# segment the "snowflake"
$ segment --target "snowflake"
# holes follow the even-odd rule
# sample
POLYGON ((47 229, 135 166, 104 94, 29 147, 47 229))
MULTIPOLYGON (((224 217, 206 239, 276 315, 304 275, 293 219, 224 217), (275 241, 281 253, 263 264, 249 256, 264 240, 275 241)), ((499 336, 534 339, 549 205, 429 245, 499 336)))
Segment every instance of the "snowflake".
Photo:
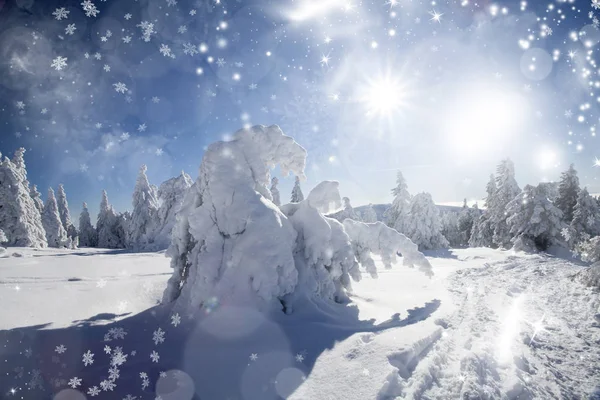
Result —
POLYGON ((161 101, 160 100, 158 97, 154 96, 155 97, 152 97, 151 101, 156 104, 157 104, 161 101))
POLYGON ((181 318, 179 314, 177 313, 175 313, 175 314, 171 316, 171 324, 176 327, 181 323, 181 318))
POLYGON ((106 38, 108 37, 102 36, 101 39, 102 42, 107 42, 108 39, 106 38))
POLYGON ((65 29, 65 34, 72 35, 73 35, 76 29, 76 25, 74 24, 68 24, 66 28, 65 29))
POLYGON ((149 42, 151 39, 151 35, 157 32, 154 29, 154 24, 147 21, 142 21, 140 24, 136 25, 136 26, 141 28, 142 32, 142 37, 145 42, 149 42))
POLYGON ((95 17, 98 15, 99 11, 91 0, 84 0, 81 4, 85 12, 87 17, 95 17))
POLYGON ((152 351, 151 355, 150 353, 150 357, 152 361, 152 362, 157 363, 160 358, 159 354, 155 351, 152 351))
POLYGON ((132 37, 128 35, 128 36, 123 37, 122 40, 125 43, 130 43, 132 39, 132 37))
POLYGON ((120 135, 120 139, 124 141, 129 139, 130 135, 128 132, 125 132, 120 135))
POLYGON ((97 60, 101 60, 102 56, 100 53, 96 52, 94 55, 94 58, 97 60))
POLYGON ((257 85, 258 86, 256 83, 252 83, 248 86, 249 90, 253 90, 257 89, 257 85))
POLYGON ((89 168, 87 164, 83 163, 84 164, 81 164, 79 168, 80 170, 80 172, 87 172, 89 168))
POLYGON ((120 370, 116 367, 118 366, 111 366, 113 367, 109 368, 109 380, 114 381, 120 377, 120 370))
POLYGON ((137 396, 133 396, 130 394, 126 394, 128 395, 124 398, 122 399, 125 400, 136 400, 137 398, 137 396))
POLYGON ((153 340, 156 346, 157 344, 165 342, 165 333, 160 327, 155 331, 153 333, 153 340))
POLYGON ((132 350, 130 354, 132 355, 130 356, 134 356, 138 353, 137 352, 136 350, 132 350))
POLYGON ((150 383, 148 378, 144 378, 142 382, 142 386, 141 384, 142 390, 146 389, 149 385, 150 383))
POLYGON ((92 397, 99 395, 100 391, 97 386, 94 386, 89 388, 87 394, 92 397))
POLYGON ((573 116, 573 113, 570 109, 565 111, 564 116, 569 119, 570 118, 573 116))
POLYGON ((157 148, 155 152, 155 155, 160 156, 165 152, 160 148, 157 148))
POLYGON ((167 373, 165 371, 161 371, 159 374, 159 375, 161 378, 165 378, 167 377, 167 373))
POLYGON ((62 343, 61 345, 57 346, 56 345, 55 352, 59 354, 63 354, 67 349, 62 343))
POLYGON ((63 68, 67 67, 67 62, 66 64, 67 59, 68 58, 64 57, 59 56, 53 60, 51 64, 51 67, 58 71, 62 70, 63 68))
POLYGON ((118 82, 112 85, 115 87, 115 91, 119 93, 125 94, 127 91, 128 90, 125 84, 121 82, 118 82))
POLYGON ((218 58, 216 62, 216 63, 219 67, 223 67, 226 63, 224 59, 222 58, 218 58))
POLYGON ((43 387, 42 383, 43 381, 42 379, 40 370, 34 369, 31 374, 31 379, 30 377, 29 385, 31 389, 36 389, 34 388, 38 387, 41 389, 43 387))
POLYGON ((104 380, 100 382, 100 387, 101 387, 103 391, 109 391, 107 390, 113 391, 116 386, 116 384, 112 381, 108 380, 104 380))
POLYGON ((124 15, 124 19, 128 20, 132 18, 132 14, 128 13, 124 15))
POLYGON ((96 285, 98 288, 102 288, 106 286, 107 281, 103 278, 101 278, 96 284, 96 285))
POLYGON ((103 68, 104 71, 106 72, 110 72, 111 68, 108 64, 105 64, 103 68))
POLYGON ((301 354, 296 354, 295 358, 297 362, 303 362, 304 358, 305 357, 301 354))
POLYGON ((169 46, 165 44, 161 44, 159 51, 163 56, 167 57, 171 57, 172 53, 170 48, 169 46))
POLYGON ((22 136, 21 132, 16 132, 15 135, 15 137, 20 138, 22 136))
POLYGON ((25 108, 25 103, 22 101, 17 101, 16 104, 17 109, 22 110, 25 108))
POLYGON ((112 356, 111 361, 111 365, 114 366, 119 366, 126 362, 128 356, 120 351, 115 350, 112 356))
POLYGON ((184 54, 192 56, 193 56, 199 53, 195 45, 192 45, 192 44, 188 42, 183 44, 184 49, 183 52, 184 54))
POLYGON ((46 108, 44 108, 41 110, 41 114, 45 115, 48 111, 46 108))
POLYGON ((600 0, 592 0, 591 5, 593 9, 600 9, 600 0))
POLYGON ((145 123, 144 123, 140 125, 139 125, 137 129, 139 132, 143 132, 146 131, 147 127, 145 123))
POLYGON ((94 353, 90 353, 92 352, 89 350, 87 352, 83 354, 82 359, 82 361, 86 367, 87 366, 93 364, 94 361, 93 356, 94 358, 94 353))
POLYGON ((103 351, 104 349, 105 354, 110 354, 111 352, 111 347, 107 345, 105 345, 103 351))
POLYGON ((175 0, 166 0, 167 4, 167 6, 172 7, 170 6, 175 6, 177 3, 177 1, 175 0))
POLYGON ((561 234, 564 238, 565 240, 570 241, 571 237, 571 233, 569 228, 566 227, 561 230, 561 234))
POLYGON ((141 379, 146 379, 148 376, 146 372, 141 372, 139 375, 141 379))
POLYGON ((104 341, 107 342, 112 341, 111 335, 108 333, 107 332, 104 336, 104 341))
POLYGON ((74 389, 81 385, 82 379, 81 379, 77 377, 74 377, 70 379, 68 383, 69 386, 74 389))
POLYGON ((101 129, 102 127, 102 123, 99 122, 95 124, 95 126, 97 129, 101 129))
POLYGON ((549 26, 545 25, 543 25, 541 31, 542 36, 551 36, 553 32, 553 31, 549 26))
POLYGON ((241 68, 245 65, 244 64, 243 62, 238 62, 240 61, 234 63, 234 64, 237 68, 241 68))
POLYGON ((106 37, 108 38, 112 37, 113 33, 112 35, 112 31, 108 30, 107 30, 105 34, 106 37))
POLYGON ((85 54, 84 52, 84 57, 87 59, 89 59, 90 55, 87 51, 85 54))
POLYGON ((191 16, 195 16, 197 12, 195 9, 191 9, 193 10, 190 10, 189 15, 191 16))
POLYGON ((182 25, 178 27, 178 33, 180 34, 184 34, 186 33, 188 29, 187 26, 183 25, 182 25))
POLYGON ((258 355, 256 353, 252 353, 249 357, 251 361, 256 361, 258 359, 258 355))
POLYGON ((67 19, 70 12, 71 11, 66 10, 66 8, 62 7, 58 8, 56 8, 56 9, 52 14, 55 18, 55 19, 59 21, 63 19, 67 19))

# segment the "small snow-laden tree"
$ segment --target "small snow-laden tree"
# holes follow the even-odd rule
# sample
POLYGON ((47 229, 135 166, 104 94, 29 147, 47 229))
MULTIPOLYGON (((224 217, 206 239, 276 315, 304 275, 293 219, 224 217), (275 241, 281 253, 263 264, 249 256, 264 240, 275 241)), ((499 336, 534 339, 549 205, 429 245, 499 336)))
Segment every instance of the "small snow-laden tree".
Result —
POLYGON ((509 216, 507 223, 513 236, 512 241, 516 250, 532 251, 533 250, 545 250, 554 245, 563 245, 564 243, 561 238, 562 229, 567 226, 562 221, 562 213, 548 198, 549 193, 547 185, 541 184, 535 187, 530 185, 526 185, 522 193, 516 196, 506 207, 509 216))
POLYGON ((68 238, 67 233, 62 224, 54 192, 52 188, 49 188, 47 197, 42 216, 42 221, 46 234, 47 241, 49 247, 67 247, 68 243, 68 238))
MULTIPOLYGON (((479 213, 473 210, 473 209, 468 207, 466 198, 464 201, 463 206, 458 216, 458 228, 461 237, 460 242, 460 246, 466 246, 470 238, 475 217, 479 213)), ((450 242, 450 239, 446 236, 450 242)))
POLYGON ((569 239, 569 243, 574 246, 588 238, 600 235, 600 213, 598 205, 596 201, 589 193, 587 188, 582 188, 579 192, 573 214, 573 218, 570 224, 568 233, 569 239))
POLYGON ((342 197, 343 205, 343 209, 335 213, 326 216, 330 217, 328 218, 333 218, 341 222, 348 218, 355 220, 360 221, 360 218, 352 206, 348 197, 342 197))
POLYGON ((463 233, 460 229, 459 217, 457 213, 450 211, 442 214, 441 218, 442 230, 442 234, 447 240, 450 247, 455 248, 462 246, 464 243, 463 239, 464 239, 463 233))
POLYGON ((176 221, 176 216, 180 209, 185 195, 194 182, 189 175, 182 171, 180 175, 163 182, 158 189, 158 201, 159 205, 158 212, 158 216, 159 226, 154 241, 158 249, 166 249, 170 245, 171 239, 171 234, 176 221))
POLYGON ((44 203, 42 199, 41 198, 41 194, 38 190, 36 184, 32 185, 30 191, 30 195, 33 200, 36 207, 40 213, 40 216, 42 212, 44 207, 44 203))
POLYGON ((46 234, 42 222, 40 212, 31 196, 24 159, 25 149, 21 148, 15 151, 14 162, 5 156, 0 162, 0 225, 7 237, 6 245, 10 246, 33 247, 47 247, 46 234))
POLYGON ((501 161, 497 168, 496 181, 496 189, 493 195, 489 209, 490 215, 490 220, 494 230, 493 241, 496 246, 508 248, 512 246, 512 239, 514 236, 510 231, 507 220, 510 216, 506 208, 509 202, 516 198, 521 191, 515 179, 514 166, 513 162, 509 158, 501 161))
POLYGON ((100 248, 116 249, 125 247, 125 233, 119 231, 124 229, 122 225, 123 221, 123 217, 119 219, 113 207, 108 202, 107 192, 103 189, 99 213, 97 219, 96 227, 98 238, 98 242, 97 246, 100 248))
POLYGON ((408 219, 408 215, 410 207, 411 196, 407 189, 407 185, 402 173, 398 170, 397 174, 396 185, 392 190, 392 194, 394 197, 391 207, 384 212, 384 220, 387 225, 395 229, 400 233, 404 233, 404 226, 408 219))
POLYGON ((91 223, 91 219, 89 213, 87 203, 84 202, 83 205, 79 220, 79 245, 83 247, 97 247, 98 243, 98 237, 97 232, 94 228, 91 223))
POLYGON ((113 231, 114 235, 117 239, 116 244, 116 248, 127 248, 128 244, 132 242, 128 232, 131 232, 131 221, 132 217, 130 212, 126 211, 125 212, 116 214, 116 221, 113 227, 113 231))
POLYGON ((62 224, 67 233, 67 236, 73 239, 77 237, 78 233, 76 228, 72 222, 69 209, 67 198, 63 185, 59 183, 58 190, 56 196, 59 213, 62 224))
POLYGON ((377 222, 377 215, 374 209, 372 204, 370 203, 366 209, 364 211, 362 216, 361 217, 362 221, 366 223, 373 223, 377 222))
POLYGON ((128 222, 128 247, 138 250, 156 250, 154 244, 154 240, 159 223, 158 218, 158 202, 154 188, 150 185, 146 173, 147 169, 147 165, 141 165, 132 197, 132 204, 133 208, 130 219, 128 222))
POLYGON ((280 193, 277 186, 278 186, 279 181, 277 177, 273 177, 271 181, 271 185, 270 190, 273 204, 274 203, 277 207, 281 206, 280 195, 280 193))
POLYGON ((1 228, 0 231, 0 244, 4 243, 8 241, 8 239, 3 230, 1 228))
POLYGON ((411 200, 408 222, 405 226, 405 235, 418 245, 420 250, 430 250, 444 248, 448 248, 448 242, 442 234, 442 226, 438 208, 433 201, 430 194, 425 192, 415 195, 411 200))
POLYGON ((304 200, 304 196, 300 186, 300 179, 297 175, 295 178, 295 183, 292 192, 291 197, 291 201, 292 203, 296 203, 300 202, 304 200))
POLYGON ((562 211, 564 220, 567 224, 571 223, 579 192, 580 192, 579 179, 573 164, 571 164, 568 170, 562 173, 558 186, 558 195, 555 201, 556 206, 562 211))
POLYGON ((489 218, 489 215, 485 212, 474 220, 471 235, 468 243, 469 247, 493 247, 493 227, 489 218))

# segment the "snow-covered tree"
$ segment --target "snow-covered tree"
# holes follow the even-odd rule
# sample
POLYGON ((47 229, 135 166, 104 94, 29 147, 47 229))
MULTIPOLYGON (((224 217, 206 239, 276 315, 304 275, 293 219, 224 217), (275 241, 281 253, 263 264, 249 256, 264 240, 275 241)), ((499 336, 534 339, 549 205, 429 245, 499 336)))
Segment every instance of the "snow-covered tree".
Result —
POLYGON ((562 213, 549 199, 549 186, 542 183, 535 187, 530 185, 526 185, 522 193, 516 196, 506 207, 509 217, 507 221, 510 231, 513 236, 512 241, 515 249, 528 251, 535 250, 545 250, 552 245, 559 245, 563 243, 561 236, 562 229, 567 226, 562 222, 562 213))
POLYGON ((574 209, 575 207, 580 189, 578 176, 573 164, 571 164, 568 170, 562 173, 561 176, 558 187, 558 195, 555 201, 556 206, 562 211, 564 220, 568 224, 570 224, 573 218, 574 209))
POLYGON ((133 194, 132 204, 133 208, 130 219, 128 222, 128 239, 129 247, 138 250, 155 250, 154 245, 154 240, 159 223, 158 218, 158 202, 154 188, 150 185, 146 175, 147 168, 146 165, 142 165, 139 172, 133 194))
POLYGON ((570 224, 569 235, 569 242, 574 245, 587 238, 600 235, 600 217, 598 204, 595 200, 589 193, 587 188, 583 188, 579 192, 573 214, 573 218, 570 224))
POLYGON ((366 223, 373 223, 377 222, 377 215, 374 209, 372 204, 370 203, 365 209, 361 216, 362 221, 366 223))
POLYGON ((402 173, 397 171, 396 187, 392 189, 392 194, 394 197, 391 207, 385 212, 384 217, 385 223, 399 232, 404 234, 404 225, 407 223, 410 206, 411 196, 407 189, 407 185, 402 173))
POLYGON ((6 157, 0 161, 0 225, 7 237, 6 243, 10 246, 33 247, 43 247, 47 246, 46 234, 43 227, 40 213, 34 201, 30 195, 24 158, 25 149, 21 148, 15 151, 14 162, 6 157))
POLYGON ((486 187, 487 196, 484 203, 486 208, 483 213, 474 219, 471 235, 468 242, 469 247, 493 247, 493 234, 494 230, 491 219, 491 209, 493 206, 494 197, 497 189, 495 176, 492 173, 486 187))
POLYGON ((156 234, 155 241, 156 247, 160 249, 166 248, 170 245, 171 239, 171 233, 176 221, 176 216, 182 204, 185 195, 194 182, 189 175, 182 171, 180 175, 163 182, 158 189, 158 198, 159 206, 158 213, 159 227, 156 234))
POLYGON ((33 200, 36 207, 40 213, 40 216, 44 208, 44 203, 42 199, 41 198, 41 194, 38 190, 36 185, 35 184, 31 186, 30 191, 30 195, 33 200))
POLYGON ((295 178, 295 183, 292 191, 291 198, 291 202, 296 203, 300 202, 300 201, 304 200, 304 196, 300 186, 300 179, 297 175, 295 178))
POLYGON ((408 220, 405 226, 405 233, 413 242, 417 244, 420 250, 430 250, 448 247, 448 242, 442 234, 442 226, 438 208, 433 201, 430 194, 423 192, 412 197, 410 205, 408 220))
POLYGON ((8 241, 8 239, 3 230, 0 229, 0 244, 4 243, 8 241))
MULTIPOLYGON (((257 126, 235 132, 234 140, 211 144, 204 154, 198 178, 186 195, 173 232, 171 246, 168 251, 174 271, 163 296, 163 302, 177 301, 176 306, 196 309, 215 298, 228 304, 282 309, 289 314, 295 305, 309 301, 345 301, 351 279, 360 279, 360 265, 355 256, 357 251, 343 224, 323 215, 341 206, 337 182, 323 182, 315 187, 305 200, 277 207, 270 201, 272 197, 268 187, 270 168, 278 164, 284 176, 291 172, 302 177, 306 159, 306 151, 276 126, 257 126)), ((413 248, 407 238, 401 250, 408 261, 417 260, 426 267, 428 261, 413 248)), ((367 238, 375 240, 373 233, 362 242, 372 251, 376 250, 367 238)), ((391 246, 383 246, 382 251, 390 251, 391 246)))
POLYGON ((128 243, 132 243, 128 232, 131 232, 131 219, 132 217, 130 212, 126 211, 125 212, 116 214, 116 221, 113 230, 115 236, 117 240, 116 243, 116 248, 126 248, 128 245, 128 243))
POLYGON ((272 201, 275 205, 280 206, 281 204, 280 197, 280 193, 277 187, 279 182, 279 181, 277 177, 273 177, 271 181, 271 185, 270 190, 272 201))
MULTIPOLYGON (((460 233, 460 245, 464 246, 468 244, 469 239, 471 236, 472 229, 475 218, 479 217, 478 209, 475 211, 471 208, 468 207, 466 198, 464 200, 463 206, 458 216, 458 229, 460 233)), ((449 237, 445 235, 450 242, 452 243, 449 237)))
POLYGON ((67 199, 63 184, 59 184, 56 198, 60 217, 63 227, 67 231, 67 236, 73 239, 77 237, 78 233, 76 228, 72 222, 71 218, 67 199))
POLYGON ((326 216, 336 219, 340 222, 342 222, 347 218, 355 220, 360 221, 360 218, 352 206, 348 197, 342 197, 343 205, 343 209, 335 213, 326 216))
POLYGON ((108 248, 113 249, 125 247, 125 240, 122 223, 123 218, 119 218, 113 208, 108 202, 107 192, 103 189, 101 203, 96 225, 98 237, 98 247, 103 248, 108 248))
POLYGON ((52 188, 49 188, 47 197, 42 216, 42 221, 46 234, 47 242, 49 247, 67 247, 67 233, 62 224, 54 192, 52 188))
POLYGON ((509 159, 505 159, 497 166, 496 183, 496 189, 490 202, 489 209, 491 224, 493 227, 493 243, 498 246, 507 248, 512 246, 512 241, 513 236, 507 223, 507 219, 510 215, 506 208, 509 202, 516 198, 521 191, 515 179, 514 166, 513 162, 509 159))
POLYGON ((443 213, 441 217, 442 229, 442 234, 447 240, 450 247, 455 248, 462 246, 464 243, 464 238, 462 233, 460 229, 459 217, 457 213, 451 211, 443 213))
POLYGON ((83 202, 83 208, 80 215, 79 222, 79 245, 85 247, 97 247, 98 243, 98 237, 97 232, 94 228, 91 223, 91 219, 89 213, 87 203, 83 202))

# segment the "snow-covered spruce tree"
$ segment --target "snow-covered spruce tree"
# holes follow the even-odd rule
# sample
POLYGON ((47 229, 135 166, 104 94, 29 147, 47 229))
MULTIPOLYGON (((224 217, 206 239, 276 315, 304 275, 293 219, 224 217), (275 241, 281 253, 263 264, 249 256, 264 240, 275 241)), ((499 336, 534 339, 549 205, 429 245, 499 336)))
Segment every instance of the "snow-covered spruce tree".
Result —
POLYGON ((59 184, 56 198, 60 217, 63 226, 67 233, 67 236, 74 240, 77 237, 78 233, 76 228, 72 222, 71 218, 67 199, 63 184, 59 184))
POLYGON ((568 170, 562 173, 561 176, 558 187, 558 195, 555 201, 556 206, 562 211, 564 220, 568 224, 570 224, 573 218, 574 209, 575 207, 580 189, 578 176, 573 164, 571 164, 568 170))
MULTIPOLYGON (((302 177, 306 159, 306 151, 276 126, 256 126, 235 133, 233 140, 211 144, 204 154, 198 178, 186 195, 173 232, 172 243, 168 251, 174 271, 163 296, 163 302, 177 301, 176 306, 195 309, 214 298, 230 305, 254 306, 265 309, 283 309, 288 313, 304 301, 346 301, 351 279, 360 279, 359 264, 355 257, 356 251, 342 224, 323 215, 341 206, 337 182, 323 182, 315 187, 304 201, 275 207, 269 189, 270 169, 278 164, 284 176, 290 172, 302 177)), ((401 250, 407 261, 427 267, 427 261, 406 239, 401 250)))
POLYGON ((124 247, 124 234, 119 232, 119 226, 121 222, 118 218, 112 206, 108 202, 107 194, 105 190, 103 190, 99 213, 97 219, 96 227, 98 236, 98 242, 97 246, 100 248, 104 248, 115 249, 124 247))
POLYGON ((410 209, 407 222, 405 225, 405 235, 411 239, 418 246, 420 250, 428 250, 444 248, 448 248, 448 242, 442 234, 442 226, 438 208, 433 201, 430 194, 423 192, 412 197, 410 205, 410 209))
POLYGON ((566 226, 562 221, 562 213, 549 199, 549 187, 542 183, 535 187, 530 185, 526 185, 522 193, 518 195, 507 205, 506 209, 509 216, 507 223, 513 236, 512 241, 516 250, 530 251, 539 250, 545 250, 552 245, 561 245, 564 243, 561 239, 561 231, 566 226))
MULTIPOLYGON (((466 246, 470 238, 475 217, 475 216, 479 217, 478 212, 468 207, 466 198, 464 201, 463 206, 458 216, 458 228, 461 237, 460 242, 460 246, 466 246)), ((450 242, 450 239, 446 236, 450 242)))
POLYGON ((271 181, 271 185, 270 189, 272 201, 275 205, 280 206, 281 204, 280 197, 280 193, 277 187, 279 182, 278 178, 277 177, 273 177, 271 181))
POLYGON ((8 241, 8 239, 3 230, 0 229, 0 244, 2 244, 8 241))
POLYGON ((468 243, 469 247, 493 247, 493 226, 491 220, 491 213, 490 209, 492 208, 495 194, 497 189, 495 176, 492 173, 486 187, 487 196, 484 204, 486 208, 474 221, 470 237, 468 243))
POLYGON ((295 178, 295 183, 292 191, 291 198, 291 202, 296 203, 300 202, 300 201, 304 200, 304 196, 300 186, 300 179, 297 175, 295 178))
POLYGON ((44 203, 42 199, 41 198, 41 194, 38 190, 36 185, 35 184, 31 186, 30 191, 30 195, 36 207, 40 213, 40 216, 44 208, 44 203))
POLYGON ((342 223, 347 218, 359 221, 361 220, 353 208, 348 197, 343 197, 342 202, 343 200, 343 209, 335 213, 326 216, 335 219, 342 223))
POLYGON ((129 211, 124 211, 126 212, 116 214, 116 222, 113 228, 113 233, 117 240, 116 244, 116 248, 127 248, 128 243, 132 243, 128 232, 131 232, 131 219, 132 217, 129 211))
POLYGON ((442 229, 442 234, 447 240, 450 247, 455 248, 459 247, 463 245, 463 237, 462 233, 460 229, 459 218, 458 214, 452 211, 443 213, 441 217, 442 229))
POLYGON ((154 244, 154 240, 159 223, 158 218, 158 203, 155 190, 150 185, 146 173, 147 169, 146 165, 142 165, 140 168, 133 194, 132 203, 133 208, 130 219, 128 222, 128 247, 137 250, 156 250, 154 244))
POLYGON ((573 246, 588 238, 600 235, 600 219, 599 208, 597 202, 589 193, 586 187, 579 191, 576 205, 574 209, 573 216, 568 232, 568 241, 573 246))
POLYGON ((97 232, 92 225, 87 205, 84 201, 83 208, 80 215, 79 222, 79 245, 83 247, 97 247, 98 243, 98 237, 97 232))
POLYGON ((362 216, 361 217, 362 221, 366 223, 373 223, 377 222, 377 215, 371 203, 370 203, 366 209, 364 211, 362 216))
POLYGON ((62 224, 54 192, 52 188, 49 188, 47 197, 42 216, 42 221, 46 234, 47 242, 49 247, 67 247, 68 244, 67 233, 62 224))
POLYGON ((163 182, 158 189, 158 200, 159 204, 158 215, 159 226, 155 238, 155 244, 158 249, 166 249, 170 245, 171 239, 171 233, 176 221, 176 216, 180 209, 185 195, 194 182, 189 175, 182 171, 180 175, 163 182))
POLYGON ((493 227, 493 242, 496 246, 507 248, 512 247, 512 239, 514 236, 511 232, 506 220, 510 215, 507 211, 507 204, 517 197, 521 191, 515 179, 514 166, 513 162, 509 159, 505 159, 497 166, 496 183, 496 189, 491 202, 489 210, 491 223, 493 227))
POLYGON ((384 214, 384 220, 387 225, 395 229, 400 233, 404 233, 404 226, 407 221, 410 207, 411 196, 407 189, 407 185, 402 173, 398 170, 396 182, 397 183, 396 187, 392 189, 392 195, 395 196, 391 206, 384 214))
POLYGON ((10 246, 33 247, 47 247, 47 241, 41 218, 41 214, 30 195, 24 158, 25 149, 21 148, 15 152, 14 162, 6 157, 0 161, 0 224, 7 238, 6 244, 10 246))

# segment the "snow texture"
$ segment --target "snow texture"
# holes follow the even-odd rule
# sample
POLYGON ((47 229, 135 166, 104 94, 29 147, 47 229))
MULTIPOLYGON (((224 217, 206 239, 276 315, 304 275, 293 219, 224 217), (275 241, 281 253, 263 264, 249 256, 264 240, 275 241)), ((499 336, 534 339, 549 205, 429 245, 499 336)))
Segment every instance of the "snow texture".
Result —
POLYGON ((185 195, 193 183, 191 177, 182 171, 180 175, 163 182, 160 186, 157 193, 159 205, 158 212, 158 220, 159 226, 156 232, 156 236, 154 240, 157 248, 161 249, 165 249, 169 247, 171 240, 171 234, 176 222, 176 217, 181 207, 185 195))

